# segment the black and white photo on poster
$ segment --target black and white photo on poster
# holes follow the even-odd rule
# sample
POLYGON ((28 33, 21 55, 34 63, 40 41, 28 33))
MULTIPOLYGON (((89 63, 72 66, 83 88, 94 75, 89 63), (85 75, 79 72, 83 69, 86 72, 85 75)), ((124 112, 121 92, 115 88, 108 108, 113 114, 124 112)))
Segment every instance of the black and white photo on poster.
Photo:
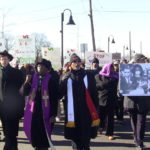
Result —
POLYGON ((119 89, 120 93, 124 96, 150 96, 150 64, 120 64, 119 81, 119 89))

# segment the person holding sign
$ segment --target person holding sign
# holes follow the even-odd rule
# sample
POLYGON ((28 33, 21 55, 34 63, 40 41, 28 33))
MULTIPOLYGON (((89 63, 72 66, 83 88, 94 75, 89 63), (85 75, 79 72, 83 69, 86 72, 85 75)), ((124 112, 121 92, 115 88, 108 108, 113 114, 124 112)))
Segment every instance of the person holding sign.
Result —
MULTIPOLYGON (((146 120, 146 116, 147 114, 150 109, 150 96, 144 96, 140 96, 138 92, 138 96, 125 96, 124 99, 124 109, 129 113, 131 121, 131 125, 133 132, 134 142, 137 150, 144 150, 144 145, 143 143, 145 131, 146 120)), ((135 84, 138 88, 140 84, 142 88, 143 86, 143 83, 139 82, 137 82, 141 80, 142 69, 140 69, 139 65, 135 65, 136 67, 134 68, 135 72, 134 71, 134 76, 136 76, 136 79, 139 79, 135 82, 135 84)), ((133 63, 144 63, 145 61, 145 56, 142 54, 135 54, 131 61, 133 63)), ((143 94, 143 90, 141 94, 141 95, 143 94)))

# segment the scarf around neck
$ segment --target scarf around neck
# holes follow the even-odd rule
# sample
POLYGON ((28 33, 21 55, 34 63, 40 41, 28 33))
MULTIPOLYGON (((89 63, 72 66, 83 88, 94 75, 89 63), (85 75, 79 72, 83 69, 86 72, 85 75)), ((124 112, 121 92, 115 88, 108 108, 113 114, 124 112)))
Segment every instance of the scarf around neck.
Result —
MULTIPOLYGON (((68 101, 67 110, 68 111, 67 116, 67 120, 68 120, 66 124, 66 127, 73 128, 75 127, 75 122, 74 107, 73 89, 72 84, 72 80, 73 79, 69 78, 67 84, 67 97, 68 101)), ((88 109, 89 110, 92 121, 91 127, 92 125, 92 127, 96 126, 99 126, 100 120, 97 112, 95 107, 93 103, 93 101, 88 90, 88 82, 87 75, 86 75, 83 80, 84 80, 85 88, 85 92, 86 98, 85 98, 88 109)))

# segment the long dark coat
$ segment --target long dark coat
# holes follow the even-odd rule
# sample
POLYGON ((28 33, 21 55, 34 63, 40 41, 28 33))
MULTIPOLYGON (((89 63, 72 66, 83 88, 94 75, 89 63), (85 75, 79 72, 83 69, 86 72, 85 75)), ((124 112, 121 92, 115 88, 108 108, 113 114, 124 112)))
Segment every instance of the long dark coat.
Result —
POLYGON ((23 83, 23 76, 21 71, 10 66, 10 65, 6 66, 8 67, 2 68, 2 75, 3 73, 2 80, 2 88, 3 100, 0 100, 0 115, 3 119, 7 119, 11 120, 15 119, 19 119, 23 116, 24 108, 24 97, 19 93, 19 89, 20 89, 23 83))
POLYGON ((98 74, 95 76, 96 84, 96 85, 98 92, 99 105, 102 106, 108 106, 112 107, 115 106, 115 105, 117 101, 117 91, 118 79, 114 78, 113 78, 102 76, 98 74))
POLYGON ((98 103, 97 94, 96 90, 95 81, 92 75, 83 70, 79 70, 77 71, 71 71, 63 75, 60 82, 60 87, 61 97, 64 96, 65 114, 65 138, 70 139, 74 141, 78 141, 77 140, 86 145, 86 143, 89 144, 89 140, 92 138, 95 138, 97 134, 97 128, 95 127, 91 127, 92 120, 86 103, 85 91, 85 87, 83 79, 87 74, 88 82, 88 89, 91 96, 94 104, 97 109, 98 103), (75 127, 74 128, 70 128, 66 127, 67 117, 67 105, 68 101, 67 96, 67 83, 69 76, 72 80, 73 88, 74 109, 75 125, 75 127))
POLYGON ((132 110, 136 109, 140 112, 142 113, 145 112, 150 111, 150 96, 128 96, 130 97, 125 96, 124 99, 124 109, 128 111, 128 110, 132 110))
MULTIPOLYGON (((32 115, 31 130, 31 143, 33 147, 45 148, 50 146, 48 142, 48 141, 44 124, 43 114, 42 103, 41 86, 42 81, 43 77, 40 80, 39 78, 38 89, 36 92, 36 95, 34 100, 35 102, 34 110, 32 115)), ((50 103, 50 112, 51 116, 56 117, 57 113, 58 97, 58 86, 56 78, 52 76, 49 81, 48 86, 48 92, 50 99, 49 97, 50 103)), ((27 83, 24 86, 24 93, 25 95, 29 95, 31 88, 31 84, 27 83)))

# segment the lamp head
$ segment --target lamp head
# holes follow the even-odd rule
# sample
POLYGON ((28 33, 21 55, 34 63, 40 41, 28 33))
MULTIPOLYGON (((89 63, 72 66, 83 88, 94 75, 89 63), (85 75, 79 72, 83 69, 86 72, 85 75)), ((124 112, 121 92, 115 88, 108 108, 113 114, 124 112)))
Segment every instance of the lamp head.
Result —
POLYGON ((114 38, 113 38, 111 43, 113 43, 114 45, 115 41, 114 38))
POLYGON ((68 21, 67 25, 75 25, 75 23, 73 19, 72 15, 70 15, 69 22, 68 21))

